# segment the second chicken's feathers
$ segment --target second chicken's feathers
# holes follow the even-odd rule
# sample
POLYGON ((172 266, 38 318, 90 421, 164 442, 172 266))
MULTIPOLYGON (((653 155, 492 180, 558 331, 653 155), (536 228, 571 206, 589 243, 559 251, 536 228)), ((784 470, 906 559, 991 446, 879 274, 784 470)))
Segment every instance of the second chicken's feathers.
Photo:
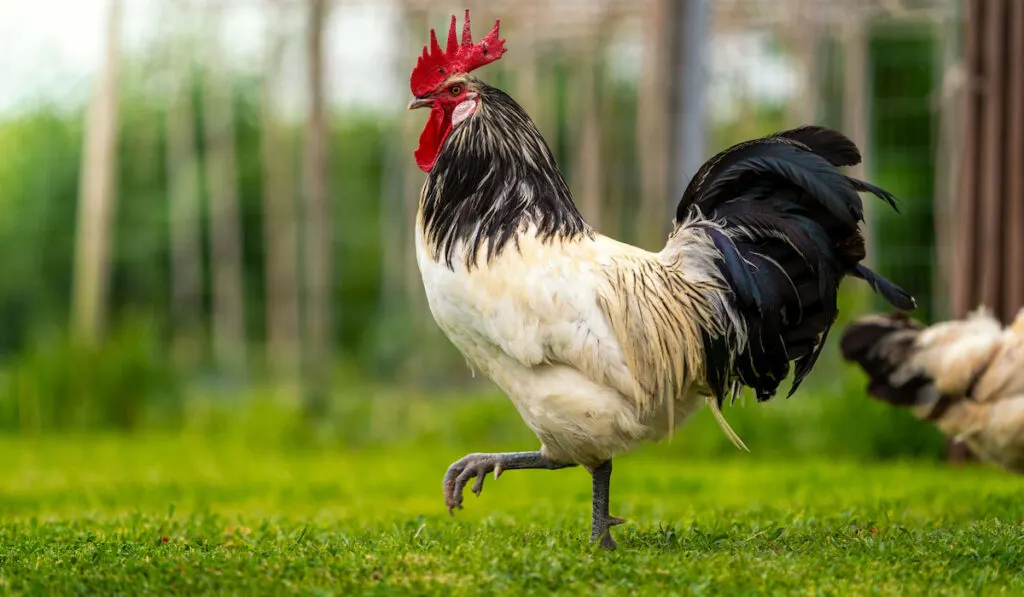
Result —
MULTIPOLYGON (((1000 394, 1024 392, 1024 374, 1006 377, 1019 366, 1024 366, 1024 330, 1006 329, 985 309, 980 309, 963 319, 942 322, 927 327, 903 315, 874 315, 861 318, 848 327, 840 343, 841 350, 845 358, 859 363, 872 380, 870 388, 874 396, 902 406, 930 404, 941 396, 961 397, 969 394, 973 400, 985 402, 1000 394)), ((1017 320, 1024 322, 1024 310, 1017 320)))
POLYGON ((840 347, 845 358, 857 362, 869 377, 868 394, 895 405, 911 407, 918 418, 931 420, 948 436, 965 442, 984 459, 998 464, 1009 470, 1024 474, 1024 309, 1019 313, 1014 323, 1005 329, 983 308, 963 319, 943 322, 927 327, 902 315, 873 315, 856 320, 844 333, 840 347))

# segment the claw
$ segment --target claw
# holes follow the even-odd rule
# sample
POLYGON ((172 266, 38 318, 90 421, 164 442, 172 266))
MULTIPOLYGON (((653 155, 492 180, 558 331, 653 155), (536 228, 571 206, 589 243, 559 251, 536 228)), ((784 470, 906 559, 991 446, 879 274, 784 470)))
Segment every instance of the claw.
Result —
POLYGON ((444 480, 443 486, 446 506, 450 515, 454 516, 454 510, 461 507, 461 488, 458 488, 457 477, 461 471, 457 462, 450 466, 447 471, 444 480))
POLYGON ((539 452, 479 453, 469 454, 450 465, 446 472, 443 485, 446 505, 453 515, 455 507, 462 509, 463 491, 470 479, 477 478, 471 489, 478 497, 482 491, 486 475, 492 471, 497 480, 506 469, 537 469, 554 470, 575 466, 575 464, 553 461, 544 456, 539 452))
POLYGON ((494 470, 500 475, 500 464, 490 455, 472 454, 466 456, 452 464, 448 469, 445 476, 444 485, 445 501, 450 514, 454 515, 455 508, 463 509, 463 492, 470 479, 477 478, 470 490, 479 497, 482 491, 485 478, 487 473, 494 470))

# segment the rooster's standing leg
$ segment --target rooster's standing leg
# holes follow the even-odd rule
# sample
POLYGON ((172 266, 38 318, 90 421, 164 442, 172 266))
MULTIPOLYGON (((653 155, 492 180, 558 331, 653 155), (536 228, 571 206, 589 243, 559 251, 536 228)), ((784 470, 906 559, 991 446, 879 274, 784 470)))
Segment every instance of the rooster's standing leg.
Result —
POLYGON ((610 516, 609 511, 610 489, 610 479, 612 471, 612 461, 608 460, 594 468, 590 469, 593 481, 593 513, 591 542, 599 542, 601 547, 608 549, 615 549, 617 545, 610 534, 610 527, 625 523, 623 519, 610 516))
POLYGON ((555 470, 575 466, 575 464, 556 462, 545 457, 539 452, 484 453, 476 453, 467 455, 449 466, 444 479, 444 489, 445 499, 449 512, 453 514, 455 508, 462 508, 463 490, 468 481, 474 477, 478 478, 471 489, 478 497, 481 492, 486 474, 493 471, 496 479, 504 470, 525 469, 536 469, 555 470))

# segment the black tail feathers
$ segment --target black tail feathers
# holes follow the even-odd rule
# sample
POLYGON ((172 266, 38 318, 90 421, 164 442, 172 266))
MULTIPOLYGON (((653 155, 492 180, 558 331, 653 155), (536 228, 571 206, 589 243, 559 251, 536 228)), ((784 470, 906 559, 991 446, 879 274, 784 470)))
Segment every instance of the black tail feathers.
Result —
POLYGON ((861 162, 857 146, 841 133, 821 127, 806 126, 732 146, 709 159, 694 176, 677 207, 677 224, 704 227, 720 254, 719 267, 735 298, 735 309, 744 321, 747 342, 731 362, 715 363, 706 375, 713 392, 721 399, 734 380, 754 389, 759 401, 771 399, 793 364, 795 368, 791 395, 814 366, 838 313, 837 292, 841 279, 848 275, 863 279, 894 306, 905 311, 915 308, 915 301, 908 293, 860 263, 865 256, 865 244, 859 226, 864 220, 860 192, 871 193, 895 208, 894 196, 873 185, 844 175, 837 168, 861 162), (704 218, 693 218, 695 212, 704 218))
POLYGON ((881 295, 892 305, 898 309, 909 311, 916 308, 916 300, 904 290, 860 263, 856 265, 854 273, 855 275, 868 283, 874 291, 881 295))

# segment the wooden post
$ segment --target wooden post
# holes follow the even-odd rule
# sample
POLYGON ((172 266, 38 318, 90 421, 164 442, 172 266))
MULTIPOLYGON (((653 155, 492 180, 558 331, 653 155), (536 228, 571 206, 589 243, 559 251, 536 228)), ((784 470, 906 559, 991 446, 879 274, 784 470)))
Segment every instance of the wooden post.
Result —
MULTIPOLYGON (((971 0, 966 3, 964 68, 966 76, 960 186, 952 228, 955 246, 952 262, 951 291, 952 317, 961 317, 980 306, 986 306, 1005 323, 1009 323, 1024 303, 1024 197, 1024 62, 1024 6, 1017 0, 971 0)), ((951 459, 962 456, 960 448, 951 449, 951 459)))
POLYGON ((579 78, 574 87, 575 104, 576 108, 574 116, 579 119, 579 131, 575 136, 576 140, 575 163, 572 173, 573 185, 577 194, 581 211, 588 222, 597 229, 601 229, 602 204, 602 143, 598 88, 596 84, 597 54, 601 45, 594 35, 589 34, 581 47, 580 59, 576 66, 579 78))
POLYGON ((966 79, 965 83, 963 119, 962 129, 964 134, 960 165, 961 171, 959 193, 953 210, 955 226, 951 279, 951 317, 962 317, 973 308, 978 297, 973 293, 978 279, 975 273, 975 224, 979 192, 978 175, 976 163, 981 125, 979 117, 981 104, 980 89, 980 71, 982 2, 969 0, 965 4, 964 66, 966 79))
POLYGON ((1005 320, 1011 321, 1017 310, 1024 307, 1024 2, 1010 0, 1008 9, 1009 33, 1009 62, 1008 66, 1006 131, 1002 137, 1008 145, 1006 152, 1006 169, 1005 198, 1008 203, 1005 224, 1007 246, 1005 254, 1009 264, 1004 269, 1006 275, 1004 292, 1005 320))
MULTIPOLYGON (((800 126, 806 124, 817 123, 819 112, 819 101, 821 89, 821 62, 819 51, 821 45, 823 10, 820 3, 806 3, 793 12, 791 23, 786 31, 788 41, 794 52, 802 85, 802 93, 790 103, 787 118, 787 126, 800 126)), ((841 27, 843 44, 854 43, 853 52, 857 51, 857 35, 863 31, 861 17, 855 9, 851 9, 847 19, 841 27)), ((844 47, 844 59, 848 55, 844 47)), ((860 93, 868 93, 861 88, 860 93)), ((844 73, 848 73, 844 64, 844 73)))
MULTIPOLYGON (((710 19, 709 0, 673 0, 675 30, 672 37, 676 44, 670 58, 675 66, 671 124, 673 132, 673 157, 671 161, 674 179, 670 187, 671 196, 676 200, 681 197, 689 181, 705 159, 706 131, 706 112, 705 108, 706 80, 705 74, 708 33, 710 29, 710 19)), ((669 203, 670 215, 674 217, 675 201, 669 203)))
POLYGON ((109 289, 109 256, 111 243, 110 224, 116 200, 117 190, 115 182, 117 169, 118 89, 120 71, 120 50, 121 0, 111 0, 108 10, 104 65, 89 106, 85 129, 79 187, 72 316, 73 327, 82 341, 93 344, 101 339, 106 326, 106 306, 109 289))
POLYGON ((1002 227, 1003 207, 1008 204, 1003 174, 1005 110, 1004 90, 1006 81, 1005 64, 1006 59, 1004 26, 1007 18, 1007 3, 1003 0, 985 0, 985 13, 981 25, 983 33, 982 58, 982 67, 984 75, 984 109, 980 116, 982 140, 979 147, 978 161, 980 202, 978 237, 978 260, 980 295, 976 301, 999 310, 1002 271, 1000 253, 1003 247, 1002 227))
POLYGON ((540 53, 537 47, 541 40, 537 33, 535 25, 540 14, 537 5, 537 0, 525 0, 518 3, 518 24, 515 30, 518 40, 516 53, 507 55, 505 59, 510 60, 516 74, 515 98, 533 119, 543 135, 549 133, 551 126, 548 115, 550 111, 547 99, 541 94, 540 69, 540 53))
MULTIPOLYGON (((870 85, 868 75, 868 50, 867 35, 868 31, 862 14, 854 11, 842 25, 843 71, 843 132, 860 148, 863 158, 860 164, 850 167, 850 175, 864 179, 869 178, 870 167, 869 110, 870 85)), ((865 236, 866 252, 865 265, 874 268, 874 249, 875 239, 873 217, 875 202, 869 200, 864 202, 865 236)), ((809 91, 817 97, 817 90, 813 89, 809 91)))
POLYGON ((212 6, 208 15, 210 22, 207 29, 206 78, 203 85, 204 95, 205 168, 209 189, 209 202, 212 292, 212 339, 214 360, 217 365, 235 375, 244 375, 246 370, 245 296, 243 281, 241 212, 239 199, 233 97, 230 75, 225 71, 220 57, 222 50, 220 43, 220 7, 212 6))
MULTIPOLYGON (((263 214, 263 231, 265 254, 266 319, 267 323, 266 348, 268 369, 279 381, 289 386, 296 381, 299 364, 300 336, 297 218, 293 139, 286 125, 281 122, 276 110, 276 90, 285 44, 284 35, 280 30, 281 18, 276 18, 268 27, 268 48, 261 100, 261 140, 260 149, 262 166, 263 214)), ((267 9, 276 10, 280 17, 285 9, 278 1, 271 0, 267 9)))
MULTIPOLYGON (((181 363, 196 365, 204 358, 204 349, 202 329, 203 305, 202 301, 203 285, 202 227, 200 185, 200 166, 195 128, 196 112, 193 103, 194 62, 193 45, 190 39, 178 37, 178 31, 172 31, 172 43, 169 49, 173 82, 172 91, 166 98, 166 131, 171 263, 171 300, 174 356, 181 363)), ((190 20, 196 15, 190 2, 179 2, 175 7, 177 14, 185 20, 190 20)))
POLYGON ((954 215, 958 204, 961 176, 961 152, 964 146, 963 106, 964 86, 964 66, 960 54, 962 49, 959 42, 961 24, 959 16, 948 11, 944 22, 937 25, 937 33, 942 41, 942 72, 938 95, 938 141, 935 174, 935 241, 939 267, 933 278, 932 293, 933 312, 940 318, 947 318, 951 311, 950 294, 947 290, 953 283, 952 276, 955 248, 954 215))
POLYGON ((671 54, 674 43, 670 34, 675 24, 668 18, 673 12, 670 0, 650 0, 647 5, 643 29, 644 60, 637 100, 637 119, 636 140, 641 180, 640 212, 636 221, 636 241, 642 246, 656 250, 663 244, 671 219, 665 216, 673 208, 667 206, 679 198, 670 196, 670 170, 669 163, 672 153, 672 127, 667 125, 671 120, 671 84, 674 79, 671 74, 671 54))
POLYGON ((333 331, 331 311, 332 263, 331 257, 332 219, 329 191, 328 128, 324 83, 324 34, 329 14, 327 0, 310 0, 307 28, 307 54, 309 111, 306 130, 305 173, 305 228, 303 236, 305 243, 305 317, 304 362, 306 367, 305 382, 305 413, 308 419, 322 418, 328 407, 333 331))
POLYGON ((964 143, 960 192, 956 202, 959 209, 954 223, 956 247, 953 263, 952 316, 959 317, 984 304, 1007 324, 1024 304, 1024 243, 1020 233, 1024 227, 1023 189, 1024 185, 1024 63, 1024 42, 1018 34, 1024 30, 1024 8, 1015 0, 974 1, 966 2, 965 86, 964 143))

